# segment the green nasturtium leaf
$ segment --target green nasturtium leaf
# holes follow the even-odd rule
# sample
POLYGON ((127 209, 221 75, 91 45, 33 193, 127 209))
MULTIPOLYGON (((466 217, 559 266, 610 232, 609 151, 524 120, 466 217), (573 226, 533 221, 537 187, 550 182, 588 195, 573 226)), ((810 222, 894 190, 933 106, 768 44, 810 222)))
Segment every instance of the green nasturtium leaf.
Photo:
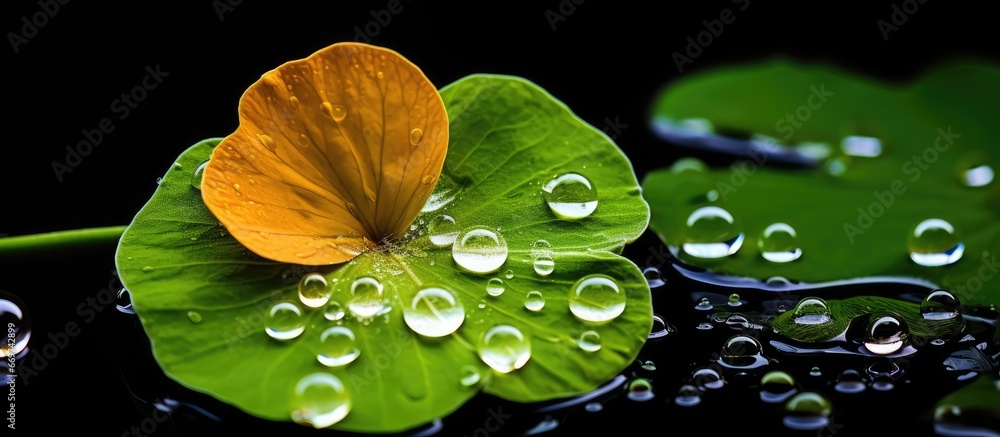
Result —
MULTIPOLYGON (((688 120, 708 120, 717 133, 704 136, 710 144, 713 138, 758 135, 758 148, 741 150, 734 165, 700 171, 663 168, 647 174, 642 189, 652 208, 651 228, 668 245, 679 248, 691 238, 711 238, 712 228, 695 237, 687 223, 690 214, 702 207, 717 206, 729 212, 745 237, 741 248, 731 256, 718 259, 694 258, 679 250, 681 260, 727 274, 764 278, 779 276, 809 283, 882 275, 919 277, 954 291, 965 304, 1000 303, 999 287, 989 280, 1000 275, 996 257, 1000 250, 1000 183, 993 181, 977 187, 969 186, 965 177, 987 181, 1000 165, 1000 154, 993 144, 1000 131, 993 118, 1000 110, 1000 67, 967 60, 942 66, 906 85, 888 85, 823 66, 805 66, 781 60, 726 69, 676 83, 659 96, 655 104, 654 123, 660 131, 683 127, 688 120), (910 241, 919 223, 928 219, 941 219, 953 226, 957 241, 963 243, 964 253, 956 263, 938 266, 919 265, 910 258, 910 241), (785 263, 764 260, 759 242, 769 225, 785 222, 794 229, 802 257, 785 263), (882 151, 876 156, 846 153, 842 143, 851 135, 878 139, 882 151), (779 157, 797 156, 800 162, 807 150, 828 150, 829 156, 802 167, 778 166, 779 157)), ((951 249, 944 238, 926 243, 951 249)))
POLYGON ((332 428, 365 432, 396 432, 413 428, 449 414, 481 391, 517 402, 537 402, 585 393, 611 379, 633 361, 652 328, 651 290, 638 267, 620 255, 625 244, 637 238, 648 225, 649 210, 629 161, 606 135, 584 122, 545 91, 522 78, 474 74, 440 90, 450 118, 450 143, 444 169, 433 195, 404 238, 392 246, 362 254, 345 264, 326 268, 271 262, 250 252, 229 235, 202 202, 194 174, 221 139, 207 139, 184 151, 163 177, 159 187, 122 236, 116 256, 118 271, 151 343, 155 358, 168 376, 186 386, 232 404, 255 416, 283 422, 311 407, 336 411, 330 388, 296 394, 296 385, 331 379, 307 375, 333 375, 343 386, 351 411, 332 428), (472 228, 491 231, 506 240, 507 258, 495 272, 479 273, 463 268, 453 258, 452 244, 442 244, 472 228), (456 320, 443 300, 434 300, 437 319, 408 324, 403 315, 419 291, 433 287, 450 291, 464 310, 458 330, 438 338, 417 334, 411 326, 429 332, 456 320), (487 331, 500 325, 501 333, 490 338, 502 364, 520 345, 494 343, 517 338, 501 326, 515 327, 530 343, 530 358, 508 374, 491 368, 476 352, 487 331), (328 303, 316 309, 303 304, 297 293, 301 276, 320 273, 333 288, 328 303), (585 320, 621 313, 607 321, 587 321, 573 315, 570 300, 584 278, 592 278, 578 303, 591 310, 585 320), (343 327, 353 333, 357 357, 348 364, 332 367, 320 363, 318 355, 345 362, 352 351, 343 327), (579 207, 558 217, 546 202, 563 200, 579 207), (268 327, 287 337, 298 328, 305 329, 291 340, 277 340, 264 332, 268 327), (582 175, 596 190, 596 196, 572 175, 582 175), (573 190, 550 189, 553 182, 562 180, 573 190), (593 207, 597 208, 582 218, 567 218, 593 207), (297 321, 290 303, 303 315, 297 321))

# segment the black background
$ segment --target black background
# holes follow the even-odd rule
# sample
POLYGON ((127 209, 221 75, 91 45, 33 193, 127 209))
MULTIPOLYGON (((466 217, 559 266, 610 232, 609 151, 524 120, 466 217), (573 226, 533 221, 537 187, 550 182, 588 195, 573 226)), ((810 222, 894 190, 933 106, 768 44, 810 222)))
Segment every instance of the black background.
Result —
MULTIPOLYGON (((205 138, 224 136, 235 129, 237 104, 242 92, 265 72, 287 61, 302 58, 332 43, 351 40, 389 1, 341 2, 244 1, 220 15, 212 1, 169 2, 75 2, 64 3, 25 44, 2 46, 5 112, 0 161, 0 234, 18 235, 69 229, 128 224, 154 191, 157 179, 183 150, 205 138), (50 165, 66 160, 66 147, 77 143, 105 117, 112 117, 116 128, 60 182, 50 165), (170 74, 123 121, 110 109, 112 101, 142 82, 146 67, 157 67, 170 74)), ((414 63, 439 87, 472 73, 512 74, 530 79, 567 104, 584 120, 601 128, 608 117, 628 126, 615 140, 634 163, 638 178, 653 168, 669 165, 678 153, 650 133, 647 110, 657 92, 673 81, 712 68, 779 55, 806 61, 823 62, 890 81, 908 80, 937 62, 965 54, 997 59, 994 15, 980 7, 928 0, 885 41, 875 22, 891 17, 893 2, 799 2, 779 5, 760 2, 637 2, 590 0, 578 5, 552 28, 545 11, 569 11, 570 1, 433 3, 422 0, 401 0, 402 8, 369 41, 396 50, 414 63), (680 73, 671 57, 725 8, 733 9, 736 19, 680 73)), ((31 315, 36 339, 60 330, 71 320, 82 324, 81 332, 30 384, 17 387, 18 432, 77 430, 117 436, 151 415, 153 398, 169 395, 196 398, 158 375, 134 319, 109 308, 84 325, 75 308, 112 281, 114 243, 71 250, 0 257, 0 289, 21 297, 31 315)), ((23 20, 43 10, 36 1, 4 2, 0 31, 22 34, 23 20)), ((636 425, 669 430, 685 424, 684 417, 651 416, 588 426, 637 432, 636 425)), ((206 421, 179 419, 159 428, 156 435, 191 434, 206 421)), ((641 252, 653 241, 647 237, 628 250, 641 252)), ((259 430, 283 430, 254 422, 259 430)), ((711 429, 719 425, 700 423, 695 428, 711 429)))

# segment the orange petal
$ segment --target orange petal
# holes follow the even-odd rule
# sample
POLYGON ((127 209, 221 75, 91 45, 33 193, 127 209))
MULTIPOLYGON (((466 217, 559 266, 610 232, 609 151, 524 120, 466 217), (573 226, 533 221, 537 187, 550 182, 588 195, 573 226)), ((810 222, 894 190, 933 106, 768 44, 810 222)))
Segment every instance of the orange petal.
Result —
POLYGON ((264 75, 243 94, 239 107, 240 126, 217 146, 203 174, 202 193, 205 204, 239 242, 262 257, 282 262, 312 265, 342 263, 380 243, 401 237, 425 204, 440 174, 448 145, 448 121, 444 104, 436 88, 416 66, 392 50, 359 43, 337 43, 300 60, 288 62, 264 75))

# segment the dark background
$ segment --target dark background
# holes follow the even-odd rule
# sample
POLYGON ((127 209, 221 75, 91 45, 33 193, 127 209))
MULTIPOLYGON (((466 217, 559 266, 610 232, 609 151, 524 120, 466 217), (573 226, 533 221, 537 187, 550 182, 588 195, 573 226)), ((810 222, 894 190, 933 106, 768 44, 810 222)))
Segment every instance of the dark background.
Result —
MULTIPOLYGON (((127 224, 153 193, 158 179, 182 150, 205 138, 225 136, 237 127, 237 102, 245 89, 267 71, 287 61, 302 58, 332 43, 352 40, 390 1, 342 2, 246 1, 232 7, 225 1, 87 3, 79 0, 66 3, 15 50, 10 43, 12 33, 24 35, 24 21, 43 10, 37 1, 4 1, 0 29, 7 34, 3 65, 5 111, 3 152, 0 156, 0 234, 16 235, 80 228, 127 224), (113 119, 115 128, 60 182, 50 164, 66 160, 66 147, 84 139, 81 130, 93 130, 105 116, 113 119), (111 109, 112 101, 142 82, 147 66, 170 73, 123 121, 111 109)), ((500 73, 527 77, 570 106, 583 120, 602 128, 608 117, 628 126, 615 140, 634 163, 638 178, 653 168, 669 165, 679 152, 651 135, 647 111, 656 93, 671 82, 712 68, 779 55, 806 61, 824 62, 889 81, 908 80, 939 61, 964 54, 997 59, 994 15, 978 6, 928 0, 885 41, 875 22, 890 19, 894 2, 799 2, 781 5, 759 2, 654 2, 542 0, 533 2, 438 2, 401 0, 401 9, 369 41, 395 50, 416 64, 439 87, 472 73, 500 73), (685 49, 688 37, 705 30, 702 20, 714 20, 728 7, 736 18, 681 74, 670 56, 685 49), (551 27, 546 11, 560 12, 566 18, 551 27)), ((153 364, 136 319, 109 308, 85 324, 75 309, 113 281, 115 243, 70 250, 0 256, 0 289, 21 297, 32 318, 35 338, 41 340, 75 320, 82 330, 28 385, 18 386, 17 423, 19 433, 61 430, 93 431, 97 435, 119 435, 151 415, 157 397, 197 400, 219 412, 226 409, 168 382, 153 364)), ((191 434, 200 428, 273 430, 265 424, 218 426, 188 410, 157 430, 156 435, 191 434)), ((643 418, 582 425, 632 431, 634 425, 670 430, 685 423, 685 417, 666 417, 653 412, 643 418)), ((639 253, 655 241, 647 237, 636 243, 639 253)), ((695 426, 710 429, 716 425, 696 422, 695 426)), ((451 431, 470 434, 475 427, 451 431)))

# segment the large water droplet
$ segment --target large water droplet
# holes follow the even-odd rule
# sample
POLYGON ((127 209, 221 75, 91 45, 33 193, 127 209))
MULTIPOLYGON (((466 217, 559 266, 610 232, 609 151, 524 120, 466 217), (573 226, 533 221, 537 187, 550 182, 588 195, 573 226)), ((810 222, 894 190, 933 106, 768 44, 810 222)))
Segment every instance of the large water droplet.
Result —
POLYGON ((827 303, 823 299, 816 297, 810 297, 800 300, 793 310, 793 319, 795 323, 806 325, 816 325, 829 323, 832 319, 827 303))
POLYGON ((631 381, 628 386, 628 391, 626 397, 631 400, 641 402, 649 401, 655 397, 652 385, 650 381, 644 378, 636 378, 631 381))
POLYGON ((269 312, 269 318, 266 326, 265 331, 270 337, 280 340, 287 340, 297 338, 305 329, 305 322, 302 311, 299 306, 292 302, 281 302, 272 306, 269 312))
POLYGON ((320 337, 319 352, 316 359, 322 364, 329 367, 337 367, 346 365, 354 361, 360 354, 360 350, 356 347, 355 342, 356 338, 354 332, 348 328, 343 326, 335 326, 327 328, 323 331, 320 337))
POLYGON ((848 136, 843 138, 841 145, 843 152, 849 156, 866 157, 878 157, 882 152, 882 143, 880 139, 872 137, 862 136, 848 136))
POLYGON ((498 325, 485 332, 479 340, 477 350, 482 361, 498 372, 507 373, 520 368, 531 358, 531 347, 529 339, 516 327, 509 325, 498 325))
POLYGON ((873 353, 880 355, 885 355, 895 353, 901 349, 909 336, 909 330, 908 325, 903 318, 894 313, 888 312, 877 312, 869 315, 867 327, 864 333, 863 343, 866 349, 873 353))
POLYGON ((797 391, 794 379, 788 372, 776 370, 765 373, 761 378, 760 383, 760 399, 765 402, 770 403, 779 403, 784 402, 790 397, 794 395, 797 391))
POLYGON ((481 226, 475 226, 462 231, 455 239, 452 249, 453 258, 460 267, 472 273, 483 274, 495 272, 505 263, 508 253, 508 249, 505 239, 498 233, 488 228, 481 226))
POLYGON ((563 219, 579 219, 589 216, 596 208, 598 204, 597 190, 588 179, 577 173, 565 173, 547 182, 542 188, 545 200, 549 207, 556 216, 563 219))
POLYGON ((439 247, 445 247, 453 244, 459 234, 459 230, 456 225, 455 219, 448 215, 441 215, 433 218, 428 225, 428 232, 431 243, 439 247))
POLYGON ((504 284, 502 279, 498 278, 492 278, 487 281, 486 290, 488 295, 496 297, 503 294, 505 290, 504 284))
POLYGON ((555 266, 554 261, 551 255, 545 254, 540 254, 535 257, 533 262, 533 266, 534 270, 538 275, 543 276, 547 276, 553 272, 555 266))
POLYGON ((205 160, 198 165, 195 169, 192 175, 191 180, 191 186, 196 189, 201 190, 202 186, 203 175, 206 168, 210 160, 205 160))
POLYGON ((410 305, 403 310, 405 323, 414 331, 424 336, 431 337, 440 337, 448 335, 456 331, 463 322, 465 318, 464 306, 455 294, 448 290, 441 288, 432 287, 419 290, 412 300, 410 305))
POLYGON ((964 245, 959 239, 953 226, 947 221, 936 218, 932 218, 923 221, 917 225, 909 237, 908 242, 911 259, 920 266, 942 266, 954 263, 960 259, 964 252, 964 245))
MULTIPOLYGON (((8 292, 0 291, 0 325, 4 333, 3 339, 0 343, 0 358, 15 357, 25 349, 31 337, 31 319, 24 303, 16 296, 8 292)), ((8 373, 7 369, 3 369, 2 373, 8 373)), ((4 363, 5 368, 8 363, 4 363)))
POLYGON ((743 243, 744 235, 734 217, 725 209, 715 206, 707 206, 698 209, 691 213, 686 222, 685 242, 682 247, 683 251, 688 255, 698 258, 714 259, 730 256, 737 252, 743 243))
POLYGON ((295 386, 292 398, 293 410, 291 414, 292 420, 300 424, 312 426, 317 429, 329 427, 337 423, 347 416, 351 409, 352 404, 350 396, 341 380, 335 376, 327 373, 318 372, 308 375, 300 380, 295 386))
POLYGON ((337 301, 329 301, 326 306, 324 310, 324 318, 331 321, 337 321, 342 319, 345 315, 345 311, 341 303, 337 301))
POLYGON ((785 223, 775 223, 768 226, 760 237, 758 245, 761 251, 761 254, 766 260, 777 263, 784 263, 793 261, 798 259, 802 256, 802 251, 799 245, 796 232, 791 226, 785 223))
POLYGON ((409 138, 410 143, 414 146, 419 145, 423 138, 424 133, 422 129, 418 128, 413 128, 410 133, 409 138))
POLYGON ((331 289, 326 278, 323 274, 313 272, 305 275, 300 279, 298 287, 298 294, 301 302, 308 307, 313 308, 319 308, 327 303, 331 294, 331 289))
POLYGON ((752 337, 747 335, 737 335, 732 337, 723 345, 720 356, 720 363, 728 367, 735 368, 756 368, 768 364, 768 360, 762 356, 762 351, 763 347, 759 341, 752 337))
POLYGON ((329 102, 323 102, 321 105, 321 111, 327 116, 338 122, 343 120, 346 116, 346 107, 339 105, 334 105, 329 102))
POLYGON ((598 274, 594 274, 583 277, 571 287, 568 298, 570 311, 579 319, 588 322, 603 323, 611 320, 623 313, 626 303, 626 295, 620 289, 619 285, 610 277, 598 274))
POLYGON ((829 419, 832 409, 830 401, 822 395, 816 392, 803 392, 793 396, 786 402, 785 407, 786 416, 784 417, 783 422, 786 427, 797 430, 816 430, 826 427, 829 423, 829 419))
POLYGON ((956 296, 948 290, 938 289, 931 292, 921 303, 920 312, 921 316, 926 320, 949 320, 960 316, 960 302, 956 296))
POLYGON ((592 330, 587 330, 580 334, 577 340, 578 347, 587 352, 595 352, 601 349, 600 334, 592 330))
POLYGON ((530 311, 537 312, 542 310, 545 305, 545 300, 542 293, 536 290, 528 291, 524 305, 526 309, 530 311))
POLYGON ((382 283, 373 277, 362 277, 355 280, 351 287, 352 298, 348 304, 348 308, 351 314, 355 317, 362 320, 370 319, 383 310, 385 303, 383 297, 384 288, 382 283))

